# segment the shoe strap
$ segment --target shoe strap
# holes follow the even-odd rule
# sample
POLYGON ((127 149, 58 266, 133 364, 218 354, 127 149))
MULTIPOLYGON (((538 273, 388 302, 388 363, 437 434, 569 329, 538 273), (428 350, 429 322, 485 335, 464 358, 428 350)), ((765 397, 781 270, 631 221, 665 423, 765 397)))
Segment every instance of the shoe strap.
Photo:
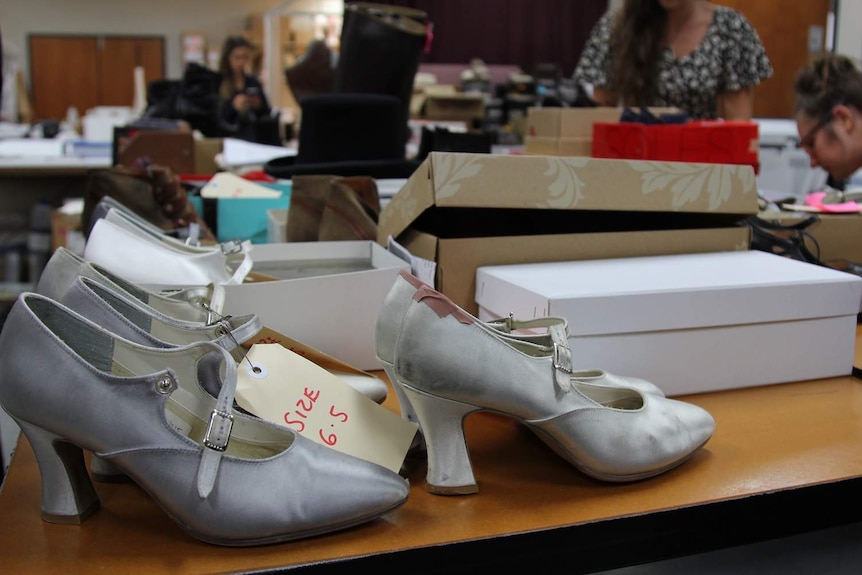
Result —
POLYGON ((567 333, 567 319, 560 317, 548 317, 536 318, 528 320, 521 320, 514 318, 511 314, 507 317, 485 322, 489 325, 503 332, 508 333, 519 330, 540 329, 548 329, 549 331, 553 328, 558 328, 562 329, 564 333, 567 333))
POLYGON ((527 320, 516 320, 510 313, 508 317, 490 321, 486 324, 505 333, 510 333, 517 330, 534 329, 546 329, 553 345, 552 362, 555 383, 561 391, 568 392, 571 388, 571 377, 573 373, 573 359, 571 350, 568 345, 568 327, 566 318, 552 316, 527 320))
POLYGON ((215 326, 218 337, 212 341, 228 351, 231 351, 251 339, 263 329, 263 325, 260 317, 256 314, 250 314, 237 317, 231 316, 227 316, 210 323, 215 326))
POLYGON ((571 377, 573 373, 573 358, 571 350, 568 345, 568 332, 565 323, 559 323, 548 326, 549 334, 553 342, 553 364, 555 381, 557 385, 562 391, 567 392, 571 389, 571 377))
POLYGON ((223 313, 223 309, 225 294, 222 285, 242 284, 253 268, 253 261, 251 255, 252 243, 247 240, 242 242, 234 241, 221 244, 222 250, 226 255, 228 263, 241 258, 241 262, 237 267, 231 278, 223 284, 210 284, 208 287, 211 294, 211 298, 208 305, 205 309, 209 312, 207 322, 211 322, 214 318, 214 313, 223 313))
POLYGON ((231 241, 220 244, 221 251, 226 257, 227 263, 230 264, 238 260, 241 260, 231 277, 226 283, 231 284, 241 284, 252 270, 253 262, 251 255, 252 243, 249 239, 241 242, 237 240, 231 240, 231 241))
POLYGON ((573 372, 573 363, 572 352, 568 345, 568 327, 566 318, 552 316, 525 320, 515 319, 511 313, 508 317, 490 321, 486 324, 505 333, 510 333, 517 330, 546 329, 553 345, 552 361, 555 383, 561 391, 568 392, 571 388, 571 376, 573 372))
POLYGON ((233 422, 232 411, 235 391, 237 383, 237 364, 223 349, 219 348, 224 355, 225 374, 216 403, 211 413, 207 430, 203 442, 204 446, 197 476, 197 490, 201 499, 206 499, 211 493, 214 487, 223 453, 229 443, 233 422))

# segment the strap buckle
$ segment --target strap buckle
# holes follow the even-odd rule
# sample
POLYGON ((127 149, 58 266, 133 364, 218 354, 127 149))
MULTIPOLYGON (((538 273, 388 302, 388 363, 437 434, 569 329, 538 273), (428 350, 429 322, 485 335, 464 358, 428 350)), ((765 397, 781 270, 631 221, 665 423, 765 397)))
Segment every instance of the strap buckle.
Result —
POLYGON ((235 239, 233 240, 229 240, 220 244, 220 249, 224 255, 232 255, 243 251, 242 241, 235 239))
POLYGON ((570 375, 573 373, 572 356, 570 348, 567 345, 554 342, 553 359, 553 364, 554 368, 566 374, 570 375))
POLYGON ((206 433, 203 440, 205 446, 216 451, 223 452, 227 447, 232 429, 234 416, 229 413, 215 409, 211 413, 206 433))

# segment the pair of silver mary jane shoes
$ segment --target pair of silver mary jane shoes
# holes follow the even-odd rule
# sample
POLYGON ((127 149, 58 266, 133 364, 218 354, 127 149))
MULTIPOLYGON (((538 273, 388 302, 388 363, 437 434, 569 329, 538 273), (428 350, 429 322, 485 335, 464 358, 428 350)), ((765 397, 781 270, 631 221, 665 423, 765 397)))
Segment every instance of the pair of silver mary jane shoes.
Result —
POLYGON ((427 452, 428 466, 425 489, 435 494, 470 494, 478 491, 463 431, 464 419, 473 412, 486 411, 507 415, 523 424, 578 470, 595 479, 612 482, 634 481, 658 475, 681 464, 710 439, 716 425, 710 413, 695 405, 665 397, 659 387, 643 379, 619 376, 600 370, 573 370, 565 321, 555 317, 521 322, 511 319, 483 323, 443 295, 403 270, 388 294, 377 322, 375 338, 377 354, 396 392, 403 417, 419 423, 427 452), (512 330, 540 328, 545 331, 518 336, 512 330))
POLYGON ((78 260, 80 274, 74 273, 75 255, 58 249, 40 279, 36 293, 22 293, 8 315, 0 337, 0 405, 16 421, 34 450, 42 480, 42 519, 57 523, 81 523, 99 507, 99 499, 84 463, 83 450, 92 451, 94 470, 107 475, 121 474, 135 481, 190 535, 213 544, 236 546, 276 543, 322 534, 368 522, 403 505, 409 493, 408 481, 388 469, 317 444, 286 427, 264 421, 234 408, 239 345, 261 329, 257 316, 226 318, 211 324, 166 315, 148 304, 185 307, 188 315, 206 312, 191 301, 175 300, 138 288, 136 294, 122 290, 93 266, 78 260))

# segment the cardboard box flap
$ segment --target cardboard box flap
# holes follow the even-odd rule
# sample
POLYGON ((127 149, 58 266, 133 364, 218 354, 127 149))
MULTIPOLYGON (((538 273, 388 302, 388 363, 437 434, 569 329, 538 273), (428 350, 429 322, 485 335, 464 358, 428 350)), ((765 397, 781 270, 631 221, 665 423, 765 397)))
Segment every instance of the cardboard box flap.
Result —
POLYGON ((729 226, 742 217, 758 213, 755 174, 751 166, 528 155, 511 155, 432 152, 380 214, 378 242, 385 244, 387 236, 397 237, 410 226, 443 237, 522 235, 582 232, 589 221, 594 231, 606 231, 609 225, 627 226, 621 229, 673 229, 729 226), (651 214, 663 214, 664 222, 651 214), (628 218, 625 224, 612 221, 628 218), (647 218, 638 212, 652 212, 647 218))
MULTIPOLYGON (((618 122, 623 114, 623 107, 567 108, 552 107, 546 108, 533 107, 528 109, 526 135, 537 137, 565 138, 574 137, 592 137, 592 127, 594 123, 618 122)), ((678 108, 668 107, 649 107, 649 111, 656 116, 664 114, 677 114, 681 112, 678 108)))
POLYGON ((745 251, 529 264, 477 268, 476 302, 497 316, 511 313, 520 318, 559 316, 568 317, 571 336, 633 333, 774 322, 854 315, 859 312, 862 299, 862 277, 760 251, 745 251))

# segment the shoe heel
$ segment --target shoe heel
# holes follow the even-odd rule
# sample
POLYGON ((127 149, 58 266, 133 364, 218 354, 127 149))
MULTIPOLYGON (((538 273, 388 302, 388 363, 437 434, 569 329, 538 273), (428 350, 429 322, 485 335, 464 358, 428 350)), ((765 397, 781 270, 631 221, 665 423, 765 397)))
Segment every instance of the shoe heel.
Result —
POLYGON ((92 455, 90 462, 90 474, 93 480, 102 483, 126 483, 132 481, 127 475, 112 463, 96 455, 92 455))
POLYGON ((469 414, 479 409, 474 406, 434 396, 403 386, 403 391, 418 417, 424 437, 428 455, 428 468, 426 478, 426 490, 431 493, 442 495, 464 495, 478 492, 478 486, 474 476, 464 434, 463 425, 464 418, 469 414))
MULTIPOLYGON (((381 361, 385 372, 391 383, 399 404, 400 411, 402 418, 413 423, 420 424, 419 419, 410 401, 406 395, 394 372, 394 368, 392 364, 381 361)), ((425 455, 426 448, 426 447, 421 425, 408 449, 408 454, 416 457, 425 455)))
POLYGON ((43 429, 18 420, 18 424, 32 447, 40 471, 42 490, 42 509, 41 516, 46 522, 64 524, 81 524, 98 509, 100 502, 86 469, 82 449, 43 429))
POLYGON ((394 368, 392 364, 381 361, 384 371, 391 383, 397 397, 402 418, 408 421, 419 424, 419 420, 413 407, 406 395, 395 374, 394 368))

